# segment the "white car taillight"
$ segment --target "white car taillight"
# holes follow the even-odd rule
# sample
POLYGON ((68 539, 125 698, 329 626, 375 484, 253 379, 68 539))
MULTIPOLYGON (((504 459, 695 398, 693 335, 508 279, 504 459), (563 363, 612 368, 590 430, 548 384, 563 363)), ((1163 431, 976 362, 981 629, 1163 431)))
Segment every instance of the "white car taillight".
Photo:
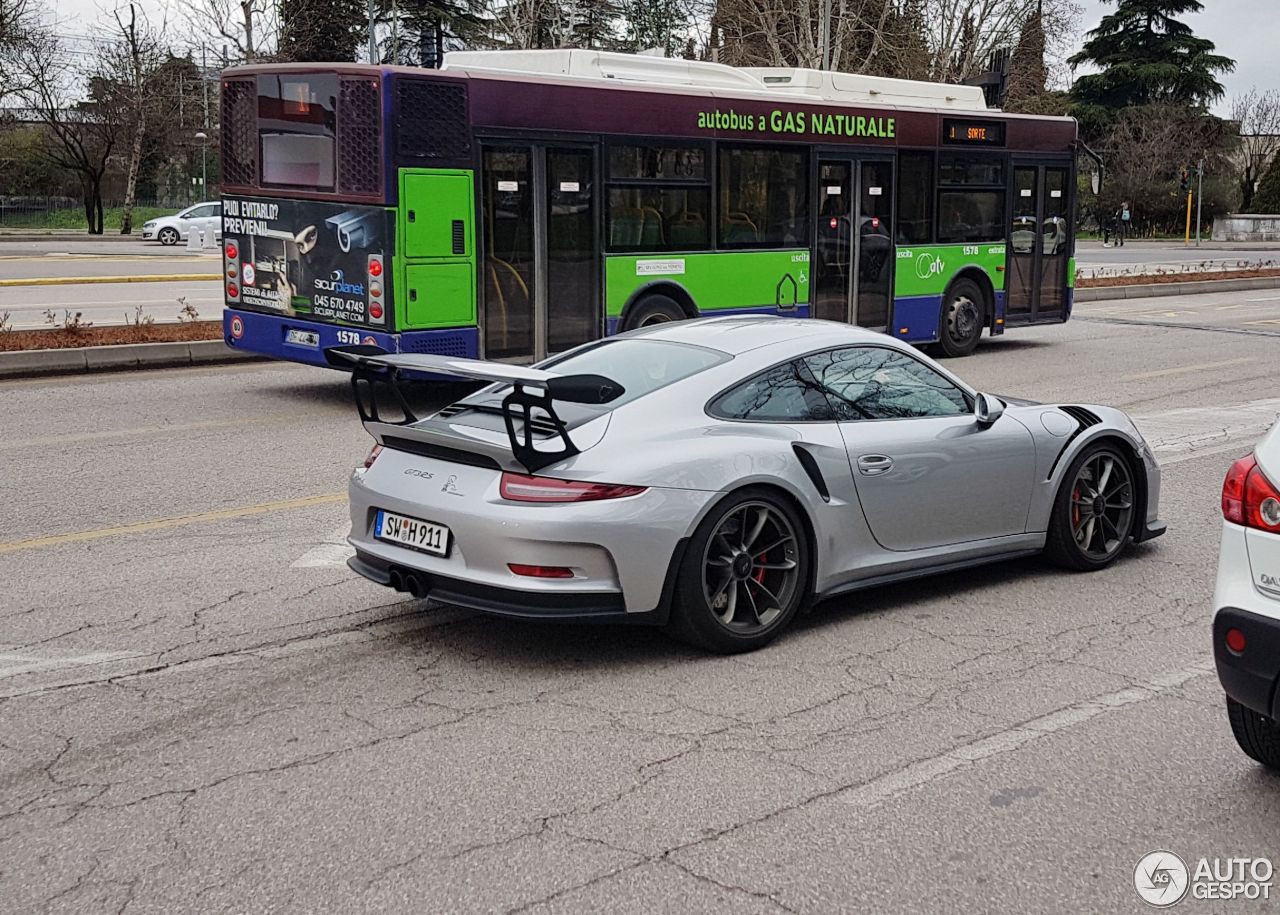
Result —
POLYGON ((375 444, 365 459, 363 465, 364 469, 369 469, 374 463, 383 450, 383 445, 379 444, 375 444))
POLYGON ((1252 454, 1235 461, 1229 470, 1224 481, 1222 492, 1222 510, 1224 519, 1230 522, 1259 530, 1280 533, 1280 490, 1265 476, 1252 454))
POLYGON ((594 501, 627 497, 643 493, 647 488, 637 486, 570 481, 503 472, 500 483, 500 496, 510 501, 544 503, 566 503, 594 501))

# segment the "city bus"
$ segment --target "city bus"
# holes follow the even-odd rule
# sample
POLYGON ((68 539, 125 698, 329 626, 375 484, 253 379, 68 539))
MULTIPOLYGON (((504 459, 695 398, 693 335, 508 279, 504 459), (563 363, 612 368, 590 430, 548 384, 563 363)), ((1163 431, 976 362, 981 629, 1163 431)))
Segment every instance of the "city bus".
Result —
POLYGON ((321 366, 328 347, 361 343, 385 350, 528 362, 616 332, 696 316, 758 313, 852 322, 957 357, 973 352, 984 329, 992 336, 1016 326, 1065 322, 1072 306, 1076 161, 1082 150, 1073 119, 1006 114, 986 107, 981 89, 803 69, 730 67, 714 63, 580 50, 451 53, 440 70, 348 64, 278 64, 235 67, 223 72, 221 128, 225 338, 235 348, 321 366))

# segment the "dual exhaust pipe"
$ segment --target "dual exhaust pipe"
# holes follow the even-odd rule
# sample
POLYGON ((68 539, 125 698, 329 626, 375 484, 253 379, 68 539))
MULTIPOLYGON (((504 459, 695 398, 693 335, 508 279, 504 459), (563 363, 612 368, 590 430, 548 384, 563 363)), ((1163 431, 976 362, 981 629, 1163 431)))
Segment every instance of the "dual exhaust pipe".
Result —
POLYGON ((426 597, 429 591, 429 579, 415 572, 392 568, 389 574, 390 578, 389 583, 396 592, 406 592, 416 599, 422 599, 426 597))

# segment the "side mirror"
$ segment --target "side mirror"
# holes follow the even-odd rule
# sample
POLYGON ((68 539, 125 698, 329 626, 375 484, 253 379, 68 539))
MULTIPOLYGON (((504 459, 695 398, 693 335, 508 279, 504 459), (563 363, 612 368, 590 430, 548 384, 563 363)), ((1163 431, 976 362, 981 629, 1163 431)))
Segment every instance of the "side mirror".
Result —
POLYGON ((1005 409, 1005 403, 992 395, 980 393, 976 395, 974 412, 976 421, 980 426, 987 427, 995 423, 1003 413, 1005 409))

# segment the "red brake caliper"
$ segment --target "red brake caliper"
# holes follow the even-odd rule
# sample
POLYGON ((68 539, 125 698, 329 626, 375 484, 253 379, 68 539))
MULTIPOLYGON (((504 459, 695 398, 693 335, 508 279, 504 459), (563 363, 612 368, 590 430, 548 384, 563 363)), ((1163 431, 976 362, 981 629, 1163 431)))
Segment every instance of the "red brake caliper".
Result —
POLYGON ((1072 492, 1072 525, 1074 530, 1079 526, 1081 513, 1078 502, 1079 498, 1079 490, 1077 485, 1072 492))

